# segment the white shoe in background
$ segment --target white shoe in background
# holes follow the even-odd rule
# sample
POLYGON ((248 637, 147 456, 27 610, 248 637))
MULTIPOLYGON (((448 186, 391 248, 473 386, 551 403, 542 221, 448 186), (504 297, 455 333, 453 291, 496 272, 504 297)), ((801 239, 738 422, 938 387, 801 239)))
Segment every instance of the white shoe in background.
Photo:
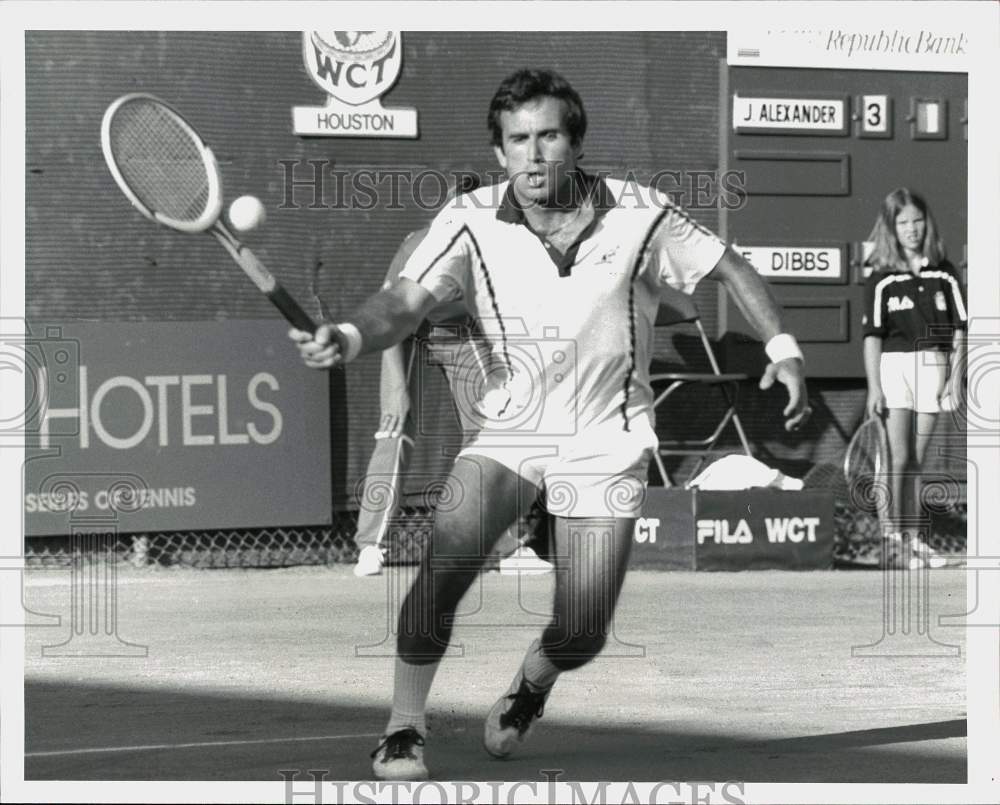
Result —
POLYGON ((353 570, 355 576, 360 577, 374 576, 382 573, 384 562, 384 553, 382 549, 374 545, 364 546, 360 552, 353 570))

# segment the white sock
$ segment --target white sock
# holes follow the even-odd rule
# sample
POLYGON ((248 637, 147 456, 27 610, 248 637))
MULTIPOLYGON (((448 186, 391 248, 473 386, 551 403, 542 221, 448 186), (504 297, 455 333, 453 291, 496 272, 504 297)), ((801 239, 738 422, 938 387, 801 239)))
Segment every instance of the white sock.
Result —
POLYGON ((407 727, 415 728, 422 736, 426 735, 426 725, 425 718, 426 702, 439 662, 419 665, 408 663, 397 656, 395 664, 393 703, 390 718, 384 734, 390 735, 407 727))
POLYGON ((529 647, 522 664, 522 673, 529 686, 536 691, 546 690, 554 684, 561 672, 548 658, 542 649, 540 640, 535 640, 529 647))

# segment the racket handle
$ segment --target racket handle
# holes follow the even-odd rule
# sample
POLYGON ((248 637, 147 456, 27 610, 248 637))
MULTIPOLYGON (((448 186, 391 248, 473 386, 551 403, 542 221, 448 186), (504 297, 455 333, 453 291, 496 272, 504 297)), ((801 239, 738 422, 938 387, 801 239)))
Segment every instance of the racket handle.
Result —
POLYGON ((265 294, 293 326, 302 331, 314 334, 317 327, 312 319, 280 284, 251 250, 242 244, 220 220, 216 220, 209 231, 223 246, 261 292, 265 294))
POLYGON ((296 328, 314 335, 317 327, 311 317, 306 313, 292 296, 279 284, 275 284, 275 288, 266 294, 270 300, 282 313, 289 322, 296 328))

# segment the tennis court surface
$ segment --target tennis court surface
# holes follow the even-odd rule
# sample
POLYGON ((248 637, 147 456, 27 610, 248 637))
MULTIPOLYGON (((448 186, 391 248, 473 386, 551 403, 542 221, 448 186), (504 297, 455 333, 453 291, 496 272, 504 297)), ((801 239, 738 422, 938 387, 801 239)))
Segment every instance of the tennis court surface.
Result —
MULTIPOLYGON (((515 672, 525 647, 545 623, 553 577, 486 575, 463 602, 454 641, 465 654, 445 658, 431 694, 426 758, 433 778, 444 780, 546 780, 544 770, 561 770, 563 780, 739 780, 755 782, 868 782, 957 783, 966 781, 965 658, 963 628, 938 626, 938 616, 965 612, 965 571, 943 570, 921 575, 929 587, 930 633, 917 617, 903 622, 912 634, 883 640, 883 578, 879 572, 812 572, 680 573, 635 570, 626 581, 612 639, 597 662, 561 678, 523 754, 505 762, 491 759, 480 746, 482 719, 515 672), (852 647, 874 643, 882 656, 852 656, 852 647)), ((117 580, 117 633, 131 648, 109 637, 91 643, 71 633, 73 587, 69 569, 39 569, 26 573, 26 604, 37 612, 62 616, 62 626, 26 629, 25 780, 282 780, 280 770, 329 770, 328 780, 370 779, 369 754, 385 722, 390 704, 394 616, 409 570, 395 569, 381 578, 355 579, 347 566, 262 571, 120 571, 117 580), (43 646, 63 644, 48 653, 101 652, 107 656, 43 656, 43 646)))

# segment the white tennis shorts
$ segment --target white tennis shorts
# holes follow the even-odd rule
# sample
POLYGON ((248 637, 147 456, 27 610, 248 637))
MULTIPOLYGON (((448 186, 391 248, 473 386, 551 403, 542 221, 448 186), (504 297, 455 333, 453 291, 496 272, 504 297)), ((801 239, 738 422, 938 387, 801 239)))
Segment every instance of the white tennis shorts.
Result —
POLYGON ((646 418, 639 417, 632 421, 630 431, 623 431, 621 418, 567 437, 524 434, 492 435, 480 433, 460 454, 485 456, 502 465, 545 491, 546 509, 553 515, 564 517, 595 518, 601 517, 636 518, 640 516, 645 497, 648 467, 658 440, 646 418))
POLYGON ((890 352, 882 354, 880 370, 882 388, 888 408, 910 409, 920 413, 936 413, 940 411, 939 398, 944 387, 949 358, 948 353, 936 350, 923 350, 912 352, 890 352))

